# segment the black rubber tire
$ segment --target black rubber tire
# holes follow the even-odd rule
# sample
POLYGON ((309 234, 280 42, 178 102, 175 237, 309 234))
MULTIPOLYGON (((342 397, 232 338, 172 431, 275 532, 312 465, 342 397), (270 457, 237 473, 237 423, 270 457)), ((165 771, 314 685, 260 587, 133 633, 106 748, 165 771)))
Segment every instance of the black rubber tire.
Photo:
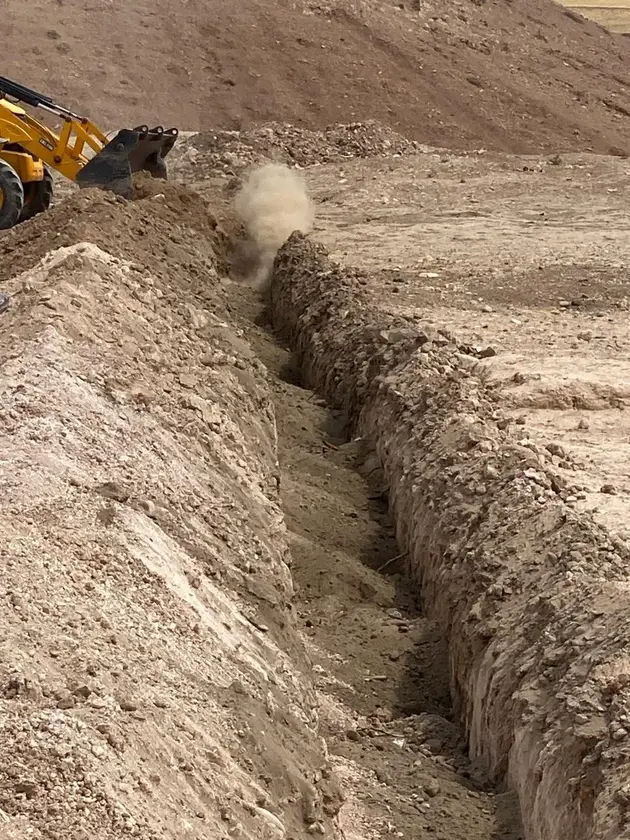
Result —
POLYGON ((24 190, 23 185, 16 171, 9 164, 0 159, 0 197, 2 201, 0 208, 0 230, 4 229, 8 229, 16 225, 20 219, 21 214, 24 206, 24 190))
POLYGON ((25 221, 39 214, 48 210, 53 200, 54 192, 53 178, 48 168, 45 168, 43 181, 29 183, 24 185, 25 193, 25 199, 23 208, 19 218, 19 222, 25 221))

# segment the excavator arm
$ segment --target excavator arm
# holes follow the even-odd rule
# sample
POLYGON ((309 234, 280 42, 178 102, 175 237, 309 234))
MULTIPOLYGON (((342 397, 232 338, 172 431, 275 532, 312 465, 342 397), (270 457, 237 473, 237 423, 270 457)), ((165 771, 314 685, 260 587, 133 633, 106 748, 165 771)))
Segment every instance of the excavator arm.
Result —
POLYGON ((166 166, 163 160, 173 147, 179 134, 176 128, 165 130, 160 126, 150 130, 146 125, 122 130, 111 140, 91 121, 57 104, 49 97, 0 76, 0 147, 7 150, 22 149, 82 187, 99 187, 127 197, 132 193, 132 172, 147 170, 156 177, 166 178, 166 166), (62 129, 56 133, 33 117, 17 103, 23 104, 49 112, 62 120, 62 129))

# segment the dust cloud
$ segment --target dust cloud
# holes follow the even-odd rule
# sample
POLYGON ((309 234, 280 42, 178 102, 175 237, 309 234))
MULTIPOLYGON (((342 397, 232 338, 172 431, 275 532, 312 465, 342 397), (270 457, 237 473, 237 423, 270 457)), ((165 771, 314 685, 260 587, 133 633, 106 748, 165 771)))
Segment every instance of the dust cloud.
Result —
POLYGON ((245 229, 248 242, 242 244, 251 264, 248 281, 263 291, 268 287, 274 259, 279 249, 295 230, 308 234, 312 228, 314 220, 314 208, 301 173, 282 164, 270 163, 257 168, 250 172, 236 196, 234 203, 235 209, 245 229))

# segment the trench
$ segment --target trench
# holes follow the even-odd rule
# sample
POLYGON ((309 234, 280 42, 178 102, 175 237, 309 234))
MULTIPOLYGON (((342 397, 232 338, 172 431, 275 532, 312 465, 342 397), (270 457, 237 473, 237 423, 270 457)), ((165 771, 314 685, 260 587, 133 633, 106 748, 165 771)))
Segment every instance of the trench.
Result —
POLYGON ((626 666, 630 634, 626 598, 630 552, 626 544, 587 515, 572 512, 562 500, 562 480, 549 447, 527 439, 522 427, 511 428, 502 410, 501 395, 469 350, 437 331, 431 339, 416 319, 383 312, 370 298, 371 275, 334 263, 323 247, 294 232, 276 256, 269 305, 276 331, 295 351, 304 380, 336 410, 346 412, 351 429, 371 444, 385 474, 400 548, 404 551, 409 590, 420 592, 427 619, 434 620, 447 644, 453 717, 464 725, 470 754, 495 781, 517 792, 526 840, 616 840, 630 835, 626 792, 630 789, 630 753, 626 741, 630 726, 630 681, 626 666))
POLYGON ((346 789, 348 824, 340 826, 347 840, 386 836, 443 840, 521 840, 523 834, 515 795, 491 784, 482 765, 469 759, 465 736, 451 701, 447 640, 437 621, 424 613, 416 589, 410 583, 389 510, 383 475, 372 454, 351 438, 347 413, 333 409, 303 384, 302 375, 290 348, 277 336, 257 293, 235 282, 229 291, 231 313, 245 330, 249 342, 270 373, 277 420, 282 502, 289 535, 299 625, 308 643, 321 709, 321 728, 346 789))

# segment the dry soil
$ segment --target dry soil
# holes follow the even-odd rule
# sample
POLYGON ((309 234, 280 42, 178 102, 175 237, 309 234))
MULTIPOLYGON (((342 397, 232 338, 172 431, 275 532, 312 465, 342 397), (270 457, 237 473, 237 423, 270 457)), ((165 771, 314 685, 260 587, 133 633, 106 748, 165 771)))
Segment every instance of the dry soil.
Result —
POLYGON ((605 154, 612 148, 628 152, 630 43, 549 0, 290 0, 242 0, 238 5, 220 0, 138 0, 132 4, 122 0, 4 0, 2 72, 113 128, 149 122, 188 130, 248 127, 262 120, 286 120, 304 127, 321 128, 330 123, 377 119, 422 142, 462 149, 484 147, 513 152, 582 150, 588 147, 605 154))
MULTIPOLYGON (((183 141, 171 172, 195 185, 209 202, 204 206, 186 190, 145 183, 132 205, 88 193, 0 237, 0 284, 13 297, 10 311, 0 316, 3 445, 0 456, 4 518, 0 677, 0 837, 43 840, 214 838, 298 838, 320 834, 363 840, 380 837, 518 840, 522 831, 505 763, 506 725, 500 718, 505 669, 488 689, 488 720, 461 708, 473 657, 454 642, 449 621, 481 588, 498 586, 472 617, 487 650, 497 627, 484 611, 511 607, 519 570, 500 580, 481 554, 468 590, 453 577, 440 602, 434 578, 418 599, 422 562, 410 569, 406 528, 389 518, 386 482, 370 452, 348 437, 355 404, 331 411, 306 385, 287 346, 277 341, 260 298, 230 271, 229 237, 239 234, 230 206, 244 166, 265 156, 304 167, 319 211, 316 235, 342 263, 370 269, 362 289, 373 312, 431 332, 433 348, 486 364, 502 426, 524 430, 519 445, 530 453, 547 445, 557 485, 537 468, 528 480, 541 507, 551 491, 573 516, 590 510, 621 540, 594 569, 592 628, 576 620, 575 598, 535 604, 545 620, 566 622, 557 649, 545 635, 533 667, 554 685, 564 664, 598 644, 603 713, 574 700, 576 683, 563 683, 562 714, 573 707, 591 769, 566 789, 580 799, 580 831, 592 816, 599 763, 621 761, 630 724, 625 702, 623 575, 627 481, 614 444, 625 445, 625 159, 630 109, 627 41, 545 0, 377 3, 370 0, 147 3, 9 0, 2 9, 6 41, 1 71, 113 127, 150 121, 204 132, 183 141), (496 726, 497 742, 487 749, 487 727, 496 726), (478 151, 457 155, 426 146, 478 151), (298 124, 256 126, 262 119, 298 124)), ((607 774, 599 827, 617 840, 628 789, 607 774)), ((531 838, 562 837, 563 824, 537 834, 545 801, 524 815, 531 838)), ((566 575, 582 574, 584 547, 573 547, 566 575)), ((559 565, 565 554, 561 532, 552 545, 559 565)), ((503 657, 518 659, 507 634, 503 657)))

